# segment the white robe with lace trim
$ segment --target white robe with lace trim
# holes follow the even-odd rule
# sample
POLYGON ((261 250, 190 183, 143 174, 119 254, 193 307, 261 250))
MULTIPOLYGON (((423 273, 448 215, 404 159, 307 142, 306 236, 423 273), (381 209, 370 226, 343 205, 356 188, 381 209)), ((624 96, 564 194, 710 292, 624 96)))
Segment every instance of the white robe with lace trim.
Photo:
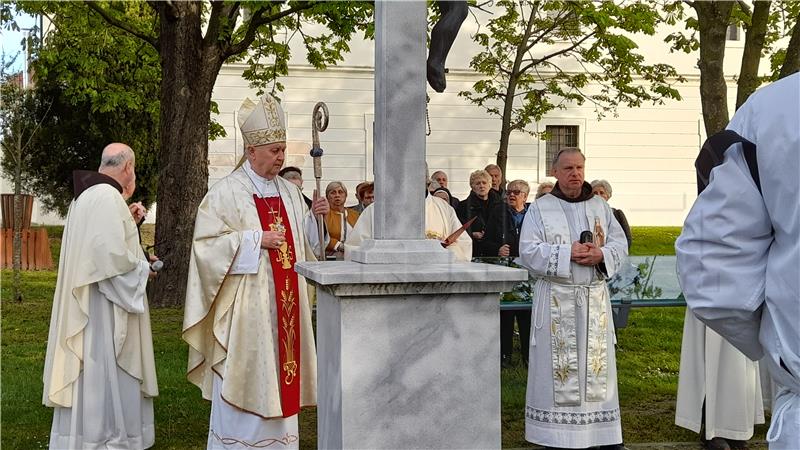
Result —
MULTIPOLYGON (((583 448, 622 443, 621 424, 618 396, 613 321, 608 320, 606 341, 607 355, 607 392, 605 401, 586 402, 586 373, 588 314, 587 303, 576 302, 576 326, 580 395, 581 403, 577 406, 559 406, 555 404, 553 366, 551 342, 550 280, 541 277, 535 285, 531 327, 531 339, 526 400, 526 440, 540 445, 567 448, 583 448)), ((606 203, 596 197, 586 202, 573 203, 557 200, 564 212, 569 226, 570 242, 558 244, 547 242, 538 202, 532 202, 524 219, 520 239, 520 256, 517 261, 535 276, 556 278, 563 283, 587 285, 597 280, 596 270, 570 261, 571 242, 578 241, 581 231, 594 230, 587 218, 585 203, 595 201, 603 202, 604 221, 607 225, 605 246, 601 247, 608 276, 612 276, 626 261, 627 243, 624 233, 606 203)), ((611 317, 611 305, 606 303, 607 317, 611 317)))

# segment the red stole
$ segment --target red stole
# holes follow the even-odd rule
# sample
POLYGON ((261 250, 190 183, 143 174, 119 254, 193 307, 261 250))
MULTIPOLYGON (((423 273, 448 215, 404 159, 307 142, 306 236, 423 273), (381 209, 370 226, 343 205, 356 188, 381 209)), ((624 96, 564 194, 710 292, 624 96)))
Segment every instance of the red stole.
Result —
POLYGON ((268 249, 269 261, 272 267, 277 308, 279 351, 279 381, 281 402, 283 417, 289 417, 298 413, 300 409, 300 323, 298 277, 293 267, 296 260, 296 252, 287 212, 280 197, 271 197, 261 198, 254 194, 254 199, 263 231, 281 231, 285 232, 286 242, 278 249, 268 249))

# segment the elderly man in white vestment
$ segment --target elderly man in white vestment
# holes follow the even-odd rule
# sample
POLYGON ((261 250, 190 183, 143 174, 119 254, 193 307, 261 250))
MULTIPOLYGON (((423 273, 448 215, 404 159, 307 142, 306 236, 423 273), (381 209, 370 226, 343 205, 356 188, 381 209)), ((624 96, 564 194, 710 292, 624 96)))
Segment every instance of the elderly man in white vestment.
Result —
POLYGON ((74 172, 74 199, 69 208, 63 233, 58 276, 53 303, 44 373, 43 403, 54 408, 50 442, 50 449, 144 449, 154 445, 153 398, 158 394, 148 307, 145 289, 151 269, 140 244, 137 227, 126 201, 135 190, 135 159, 133 151, 125 144, 114 143, 104 148, 99 172, 79 171, 74 172))
POLYGON ((726 150, 720 164, 711 170, 708 186, 701 192, 687 217, 681 235, 676 242, 679 278, 688 306, 696 316, 751 359, 765 365, 774 385, 771 424, 767 437, 770 449, 800 449, 800 275, 797 270, 800 259, 800 184, 797 177, 800 164, 800 75, 796 73, 755 92, 735 114, 727 128, 755 145, 755 158, 748 159, 749 147, 737 142, 726 150))
MULTIPOLYGON (((453 208, 445 201, 438 197, 426 193, 425 204, 425 227, 426 239, 435 239, 443 241, 462 226, 453 208)), ((372 239, 374 235, 373 229, 374 219, 374 203, 367 206, 361 214, 352 231, 345 246, 345 259, 350 260, 350 251, 359 247, 364 240, 372 239)), ((472 241, 467 232, 463 232, 455 242, 445 248, 453 253, 457 262, 469 262, 472 255, 472 241)))
MULTIPOLYGON (((316 356, 306 281, 293 270, 295 261, 313 260, 319 244, 316 222, 296 185, 278 175, 285 158, 286 142, 285 116, 278 102, 267 94, 257 104, 245 99, 238 118, 245 145, 245 162, 210 188, 197 213, 186 298, 183 337, 189 345, 188 379, 201 389, 203 397, 213 403, 207 444, 209 449, 278 448, 297 448, 299 444, 297 415, 300 407, 316 405, 316 356)), ((311 208, 314 214, 327 214, 330 209, 326 200, 315 193, 311 208)))
POLYGON ((552 191, 531 203, 522 225, 518 262, 539 278, 534 288, 534 295, 526 406, 526 440, 551 448, 622 448, 622 439, 614 345, 615 337, 608 291, 605 280, 621 268, 627 257, 627 243, 623 230, 614 218, 612 210, 602 198, 592 195, 592 187, 584 181, 584 157, 579 148, 563 148, 554 158, 553 169, 557 182, 552 191))

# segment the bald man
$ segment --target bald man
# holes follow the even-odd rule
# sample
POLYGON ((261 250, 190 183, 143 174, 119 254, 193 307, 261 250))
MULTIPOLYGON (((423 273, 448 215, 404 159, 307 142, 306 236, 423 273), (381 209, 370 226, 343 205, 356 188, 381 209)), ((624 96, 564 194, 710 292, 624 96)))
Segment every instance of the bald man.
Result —
POLYGON ((130 207, 125 203, 135 190, 135 155, 126 144, 114 143, 104 148, 99 171, 74 171, 74 199, 70 206, 63 234, 58 276, 53 303, 44 374, 43 404, 55 408, 50 439, 50 449, 111 448, 143 449, 154 445, 153 397, 158 394, 147 298, 145 292, 146 281, 153 273, 141 247, 135 221, 138 208, 130 207))

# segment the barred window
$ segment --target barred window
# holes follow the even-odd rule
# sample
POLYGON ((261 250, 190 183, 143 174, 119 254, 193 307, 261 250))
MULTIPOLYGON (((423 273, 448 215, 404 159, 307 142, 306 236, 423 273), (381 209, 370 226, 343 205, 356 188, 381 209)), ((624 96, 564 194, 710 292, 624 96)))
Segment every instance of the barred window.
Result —
POLYGON ((740 30, 738 26, 736 25, 730 25, 727 27, 726 34, 726 39, 729 41, 739 41, 740 39, 740 30))
POLYGON ((579 147, 578 137, 579 127, 570 125, 546 125, 546 170, 548 175, 552 169, 552 163, 553 159, 562 148, 569 147, 579 147))

